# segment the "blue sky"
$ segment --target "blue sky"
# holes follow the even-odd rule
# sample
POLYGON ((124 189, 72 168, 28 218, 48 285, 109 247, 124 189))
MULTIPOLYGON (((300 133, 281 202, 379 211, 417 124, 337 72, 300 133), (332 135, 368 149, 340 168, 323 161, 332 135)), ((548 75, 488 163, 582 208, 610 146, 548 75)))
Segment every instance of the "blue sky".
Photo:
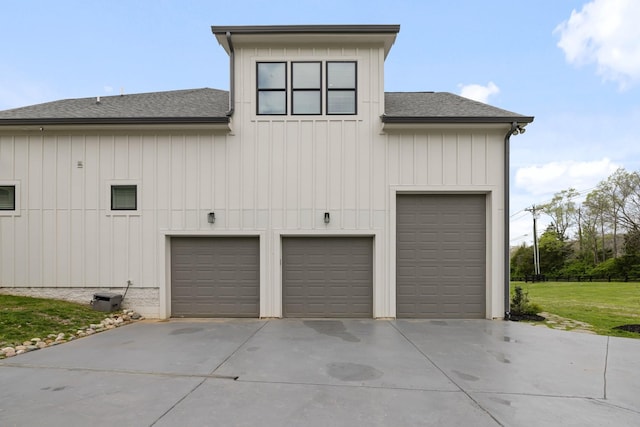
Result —
POLYGON ((229 89, 228 58, 211 33, 210 25, 343 24, 400 24, 401 30, 386 62, 385 91, 447 91, 474 98, 505 109, 537 117, 524 134, 512 138, 511 152, 512 178, 511 211, 511 244, 531 240, 531 217, 523 208, 549 201, 554 193, 572 187, 586 193, 620 166, 630 171, 640 171, 640 1, 634 0, 484 0, 397 0, 392 2, 375 0, 253 1, 118 0, 104 1, 35 0, 2 2, 3 23, 0 27, 0 110, 60 99, 206 87, 229 89))

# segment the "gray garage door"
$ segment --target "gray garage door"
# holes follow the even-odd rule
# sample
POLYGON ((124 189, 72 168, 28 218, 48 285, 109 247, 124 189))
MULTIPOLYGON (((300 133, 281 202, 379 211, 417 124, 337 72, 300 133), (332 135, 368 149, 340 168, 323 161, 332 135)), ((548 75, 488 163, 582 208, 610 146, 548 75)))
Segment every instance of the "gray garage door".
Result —
POLYGON ((257 237, 176 237, 171 239, 171 312, 173 317, 259 317, 259 241, 257 237))
POLYGON ((373 239, 369 237, 288 237, 282 239, 283 267, 283 317, 372 317, 373 267, 373 239))
POLYGON ((396 273, 397 318, 485 318, 486 277, 485 249, 486 245, 485 195, 397 195, 397 253, 396 273))

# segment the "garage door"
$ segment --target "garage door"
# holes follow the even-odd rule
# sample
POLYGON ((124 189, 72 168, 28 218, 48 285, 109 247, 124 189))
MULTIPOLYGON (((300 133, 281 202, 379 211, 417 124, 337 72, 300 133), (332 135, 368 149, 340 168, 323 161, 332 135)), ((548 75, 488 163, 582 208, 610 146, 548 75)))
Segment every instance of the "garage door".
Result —
POLYGON ((396 277, 397 317, 408 318, 484 318, 486 288, 485 267, 486 228, 485 195, 397 195, 397 224, 396 277))
POLYGON ((373 237, 288 237, 282 239, 283 267, 283 317, 372 317, 373 273, 373 237))
POLYGON ((259 317, 259 241, 257 237, 176 237, 171 239, 171 312, 173 317, 259 317))

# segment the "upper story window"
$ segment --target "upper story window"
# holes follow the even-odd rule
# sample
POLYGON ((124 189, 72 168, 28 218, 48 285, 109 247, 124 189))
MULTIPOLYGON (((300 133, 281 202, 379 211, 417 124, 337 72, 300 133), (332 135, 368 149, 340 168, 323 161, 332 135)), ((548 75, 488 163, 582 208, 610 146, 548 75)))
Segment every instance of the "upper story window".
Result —
POLYGON ((257 81, 258 103, 258 114, 265 115, 283 115, 287 113, 287 80, 286 63, 282 62, 266 63, 257 63, 257 81))
POLYGON ((327 114, 356 114, 356 62, 327 62, 327 114))
POLYGON ((303 114, 314 115, 321 114, 321 62, 292 62, 292 114, 303 114))
POLYGON ((355 61, 296 61, 292 62, 257 62, 257 115, 319 115, 323 114, 332 115, 355 115, 357 111, 357 65, 355 61))

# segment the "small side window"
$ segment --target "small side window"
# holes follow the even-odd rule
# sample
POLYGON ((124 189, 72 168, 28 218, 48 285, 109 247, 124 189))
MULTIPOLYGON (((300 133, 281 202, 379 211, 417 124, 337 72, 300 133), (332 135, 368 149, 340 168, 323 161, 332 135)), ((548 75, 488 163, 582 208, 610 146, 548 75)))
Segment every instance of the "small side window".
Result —
POLYGON ((137 185, 111 185, 111 210, 114 211, 120 210, 133 211, 137 210, 137 185))
POLYGON ((16 189, 15 185, 0 185, 0 211, 12 211, 16 210, 16 189))

